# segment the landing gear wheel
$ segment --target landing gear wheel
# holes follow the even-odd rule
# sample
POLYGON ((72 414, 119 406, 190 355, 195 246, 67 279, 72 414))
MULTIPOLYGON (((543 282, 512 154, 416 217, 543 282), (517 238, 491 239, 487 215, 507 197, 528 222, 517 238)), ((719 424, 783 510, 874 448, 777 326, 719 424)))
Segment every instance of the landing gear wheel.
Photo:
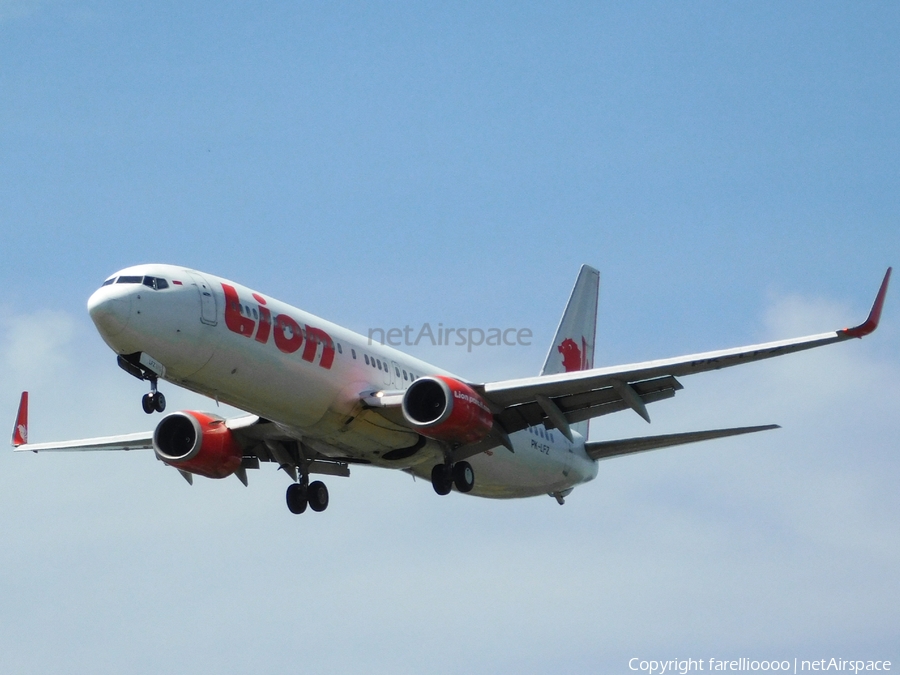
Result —
POLYGON ((445 464, 439 464, 433 467, 431 475, 431 479, 434 490, 439 495, 447 495, 451 491, 453 482, 451 473, 445 464))
POLYGON ((142 397, 142 407, 145 413, 151 414, 155 411, 156 407, 156 403, 152 394, 148 393, 142 397))
POLYGON ((452 468, 453 482, 457 490, 461 493, 468 493, 474 488, 474 472, 470 464, 464 461, 459 461, 452 468))
POLYGON ((327 507, 329 502, 329 497, 327 487, 320 481, 315 481, 309 484, 307 495, 309 506, 313 511, 320 512, 324 511, 327 507))
POLYGON ((162 413, 165 411, 166 405, 166 401, 164 396, 161 392, 157 392, 154 398, 154 407, 157 412, 162 413))
POLYGON ((306 486, 300 483, 294 483, 288 487, 286 494, 286 500, 289 510, 294 514, 301 514, 306 510, 308 501, 306 486))

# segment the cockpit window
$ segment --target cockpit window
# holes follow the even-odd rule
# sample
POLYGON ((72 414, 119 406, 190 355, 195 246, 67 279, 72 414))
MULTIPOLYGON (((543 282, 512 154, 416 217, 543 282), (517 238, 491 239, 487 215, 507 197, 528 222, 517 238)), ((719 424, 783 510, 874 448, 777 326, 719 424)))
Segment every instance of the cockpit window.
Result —
POLYGON ((121 276, 117 279, 116 283, 121 284, 138 284, 142 283, 143 277, 139 276, 121 276))
POLYGON ((116 277, 112 277, 103 282, 102 286, 105 286, 113 284, 116 280, 116 277))
POLYGON ((155 290, 162 290, 168 288, 168 283, 165 279, 149 276, 144 276, 143 279, 143 285, 147 286, 155 290))

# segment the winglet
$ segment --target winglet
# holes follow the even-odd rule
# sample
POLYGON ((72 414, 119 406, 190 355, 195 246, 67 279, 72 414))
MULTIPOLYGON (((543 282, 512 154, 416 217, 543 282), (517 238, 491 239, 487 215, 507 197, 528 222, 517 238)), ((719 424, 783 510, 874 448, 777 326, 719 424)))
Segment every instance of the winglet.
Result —
POLYGON ((22 393, 15 425, 12 437, 12 443, 13 447, 18 447, 27 444, 28 432, 28 391, 22 393))
POLYGON ((855 327, 845 329, 841 332, 844 336, 849 337, 861 338, 873 332, 878 326, 887 289, 892 270, 890 266, 887 270, 880 288, 868 317, 865 322, 855 327))

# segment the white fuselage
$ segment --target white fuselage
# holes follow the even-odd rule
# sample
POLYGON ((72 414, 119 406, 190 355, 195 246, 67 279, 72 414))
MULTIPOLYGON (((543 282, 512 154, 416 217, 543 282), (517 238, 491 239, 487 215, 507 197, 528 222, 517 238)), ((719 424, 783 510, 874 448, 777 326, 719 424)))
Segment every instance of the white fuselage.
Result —
MULTIPOLYGON (((325 456, 349 458, 378 466, 406 470, 424 478, 430 476, 431 468, 444 460, 445 447, 432 440, 408 456, 388 460, 384 454, 416 445, 419 435, 406 426, 393 423, 361 403, 361 396, 381 390, 403 391, 419 376, 453 374, 313 315, 225 279, 172 265, 141 265, 122 270, 92 295, 87 306, 102 337, 117 354, 145 353, 164 366, 163 379, 270 420, 288 434, 325 456), (165 284, 154 284, 152 279, 165 280, 165 284)), ((510 435, 515 452, 499 446, 469 459, 477 477, 472 495, 507 498, 563 492, 596 476, 598 466, 584 453, 584 438, 576 434, 572 443, 560 433, 537 426, 510 435)))

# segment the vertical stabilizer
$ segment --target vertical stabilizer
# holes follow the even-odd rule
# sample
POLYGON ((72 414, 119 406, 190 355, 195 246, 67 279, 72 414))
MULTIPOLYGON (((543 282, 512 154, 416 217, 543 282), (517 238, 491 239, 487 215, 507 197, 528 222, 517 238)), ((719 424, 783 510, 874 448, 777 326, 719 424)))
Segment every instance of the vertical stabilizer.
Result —
MULTIPOLYGON (((599 271, 587 265, 582 265, 568 302, 564 311, 540 375, 547 375, 593 369, 599 287, 599 271)), ((581 422, 571 425, 572 429, 587 438, 588 422, 581 422)))

